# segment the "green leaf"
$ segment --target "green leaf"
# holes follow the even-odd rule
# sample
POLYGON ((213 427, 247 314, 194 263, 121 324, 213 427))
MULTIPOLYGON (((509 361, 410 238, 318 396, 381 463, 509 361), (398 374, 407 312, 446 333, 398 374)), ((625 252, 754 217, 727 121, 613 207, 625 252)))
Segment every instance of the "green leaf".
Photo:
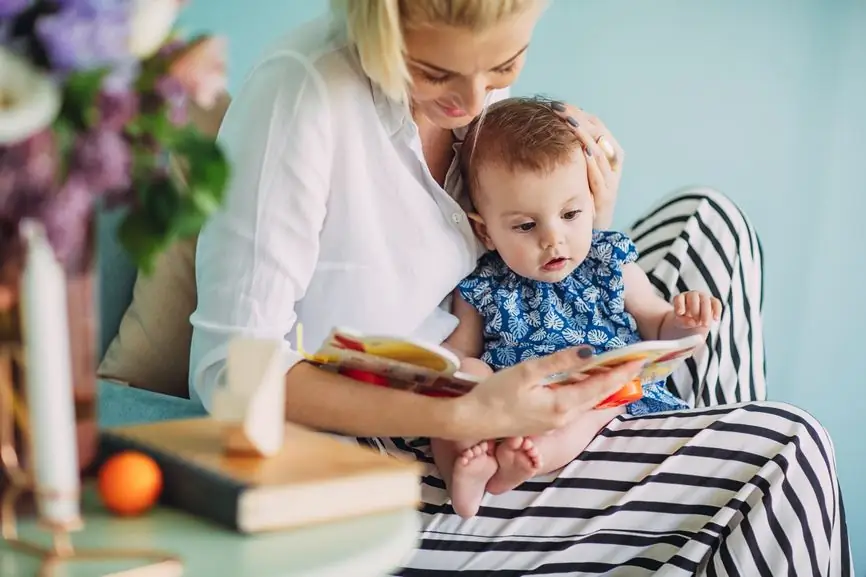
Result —
POLYGON ((145 213, 136 211, 130 213, 125 217, 118 230, 118 237, 121 244, 138 267, 145 275, 149 275, 153 270, 157 256, 171 243, 172 238, 153 226, 151 219, 145 213))
POLYGON ((202 210, 196 205, 192 197, 187 196, 181 199, 177 210, 172 221, 171 229, 173 233, 179 237, 189 237, 193 236, 199 232, 206 222, 211 213, 202 210))
POLYGON ((141 114, 132 121, 128 126, 126 130, 130 136, 139 137, 147 136, 148 139, 156 142, 162 147, 171 147, 178 137, 179 129, 173 125, 169 119, 165 110, 161 108, 156 112, 148 114, 141 114))
POLYGON ((173 181, 167 179, 148 183, 142 190, 143 214, 147 215, 151 228, 165 235, 170 234, 177 213, 180 208, 181 198, 180 192, 173 181))
POLYGON ((225 155, 212 138, 201 135, 195 129, 184 127, 179 129, 161 121, 158 114, 139 118, 138 129, 147 134, 159 133, 163 152, 173 155, 179 170, 170 172, 168 179, 148 180, 147 166, 157 164, 157 157, 142 150, 140 156, 150 160, 136 162, 136 175, 140 176, 142 182, 136 186, 140 208, 129 216, 120 230, 122 244, 145 274, 150 270, 158 254, 178 238, 192 236, 198 233, 210 217, 223 203, 229 176, 229 166, 225 155))
POLYGON ((92 127, 98 120, 97 97, 102 88, 104 79, 110 70, 106 68, 74 72, 65 80, 63 92, 63 102, 61 114, 80 128, 85 129, 92 127))
POLYGON ((65 182, 69 169, 69 165, 76 135, 75 129, 67 118, 60 116, 54 122, 52 128, 55 138, 60 166, 58 171, 57 178, 59 182, 65 182))
POLYGON ((193 129, 183 131, 174 150, 177 155, 184 159, 188 168, 186 176, 190 194, 196 206, 207 214, 211 214, 222 205, 230 174, 229 165, 223 151, 213 139, 202 135, 193 129))

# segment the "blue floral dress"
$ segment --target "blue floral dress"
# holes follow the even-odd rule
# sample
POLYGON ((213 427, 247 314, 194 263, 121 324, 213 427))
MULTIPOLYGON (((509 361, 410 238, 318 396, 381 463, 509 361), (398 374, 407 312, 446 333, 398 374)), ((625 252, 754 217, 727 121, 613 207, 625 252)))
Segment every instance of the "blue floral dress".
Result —
MULTIPOLYGON (((634 316, 625 311, 622 267, 637 260, 637 249, 627 235, 613 231, 594 231, 591 248, 586 258, 568 277, 556 283, 537 281, 520 276, 511 270, 496 252, 487 253, 481 258, 475 271, 458 285, 459 292, 466 301, 478 310, 484 321, 484 352, 480 358, 495 370, 500 370, 524 360, 547 355, 563 348, 586 344, 591 345, 597 354, 641 341, 634 316)), ((626 406, 629 414, 638 415, 690 408, 687 404, 671 393, 662 381, 644 386, 644 398, 626 406)))

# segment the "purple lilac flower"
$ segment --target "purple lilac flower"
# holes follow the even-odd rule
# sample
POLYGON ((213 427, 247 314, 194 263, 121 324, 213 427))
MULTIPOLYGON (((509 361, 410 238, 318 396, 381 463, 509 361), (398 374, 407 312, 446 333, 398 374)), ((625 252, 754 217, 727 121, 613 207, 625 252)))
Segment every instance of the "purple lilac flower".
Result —
POLYGON ((10 145, 0 147, 0 216, 15 220, 31 214, 48 198, 53 194, 58 167, 58 153, 54 136, 50 129, 46 129, 23 141, 10 145))
POLYGON ((102 10, 112 10, 118 8, 129 9, 132 2, 131 0, 53 0, 60 8, 73 7, 89 10, 94 12, 102 10))
POLYGON ((22 12, 32 4, 32 0, 0 0, 0 20, 13 18, 22 12))
POLYGON ((129 84, 137 73, 135 58, 129 53, 129 42, 131 11, 130 0, 62 0, 58 2, 60 8, 56 13, 44 16, 36 23, 36 34, 44 49, 53 68, 61 74, 74 71, 108 67, 114 71, 109 80, 115 89, 129 84))
POLYGON ((76 138, 71 160, 71 171, 77 174, 78 180, 89 188, 90 193, 96 197, 114 189, 128 189, 131 185, 132 155, 129 147, 119 132, 101 128, 80 135, 76 138))
POLYGON ((103 88, 109 91, 118 92, 128 90, 134 83, 138 77, 141 70, 141 63, 136 59, 130 57, 129 59, 118 61, 114 66, 112 70, 104 79, 103 84, 103 88))
POLYGON ((86 182, 75 174, 71 172, 69 177, 57 196, 46 208, 41 219, 44 223, 49 240, 61 265, 69 271, 80 272, 87 266, 88 251, 87 246, 94 206, 94 199, 86 182))
POLYGON ((97 104, 100 115, 100 122, 102 127, 108 130, 120 131, 138 114, 139 108, 139 94, 130 90, 103 90, 98 97, 97 104))
POLYGON ((156 82, 156 91, 159 96, 167 107, 167 112, 170 122, 177 126, 181 126, 186 124, 188 119, 187 100, 187 94, 181 82, 176 78, 172 76, 164 76, 156 82))

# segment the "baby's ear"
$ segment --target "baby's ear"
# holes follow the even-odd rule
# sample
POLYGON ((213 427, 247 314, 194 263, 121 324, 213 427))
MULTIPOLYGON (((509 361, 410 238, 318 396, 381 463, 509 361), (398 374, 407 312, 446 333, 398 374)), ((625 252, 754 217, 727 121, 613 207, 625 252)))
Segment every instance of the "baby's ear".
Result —
POLYGON ((482 217, 478 213, 470 212, 467 215, 471 222, 471 224, 476 235, 482 242, 488 250, 496 250, 489 236, 487 227, 482 217))

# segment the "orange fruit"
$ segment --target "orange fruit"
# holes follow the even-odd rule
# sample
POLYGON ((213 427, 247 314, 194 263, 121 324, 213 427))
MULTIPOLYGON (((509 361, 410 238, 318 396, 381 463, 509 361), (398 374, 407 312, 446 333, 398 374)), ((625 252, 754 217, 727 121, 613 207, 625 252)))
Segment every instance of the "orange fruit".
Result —
POLYGON ((101 467, 98 474, 98 490, 103 504, 111 511, 119 515, 128 516, 138 515, 148 510, 156 503, 162 490, 163 482, 162 472, 157 464, 151 457, 137 451, 125 451, 109 458, 101 467))

